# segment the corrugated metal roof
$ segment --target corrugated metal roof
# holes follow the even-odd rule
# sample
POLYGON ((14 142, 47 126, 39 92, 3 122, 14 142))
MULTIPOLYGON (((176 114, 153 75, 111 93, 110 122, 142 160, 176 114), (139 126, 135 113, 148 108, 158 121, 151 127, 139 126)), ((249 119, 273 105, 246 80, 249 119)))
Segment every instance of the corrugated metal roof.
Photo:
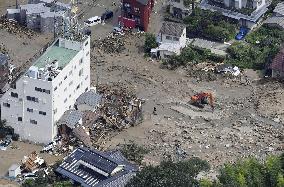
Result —
POLYGON ((59 124, 65 124, 69 127, 73 129, 74 127, 75 129, 75 125, 79 123, 78 122, 82 119, 83 115, 83 113, 79 111, 75 110, 67 110, 60 119, 59 122, 59 124))
POLYGON ((274 24, 278 25, 278 26, 283 28, 284 30, 284 17, 279 17, 273 16, 275 17, 271 17, 267 19, 262 23, 267 24, 274 24))
POLYGON ((0 54, 0 65, 3 65, 7 63, 8 59, 8 55, 1 53, 0 54))
POLYGON ((88 105, 92 107, 96 107, 97 106, 101 103, 102 99, 102 95, 95 92, 96 91, 91 90, 89 91, 88 91, 80 95, 77 99, 75 103, 75 105, 79 105, 84 104, 88 105))

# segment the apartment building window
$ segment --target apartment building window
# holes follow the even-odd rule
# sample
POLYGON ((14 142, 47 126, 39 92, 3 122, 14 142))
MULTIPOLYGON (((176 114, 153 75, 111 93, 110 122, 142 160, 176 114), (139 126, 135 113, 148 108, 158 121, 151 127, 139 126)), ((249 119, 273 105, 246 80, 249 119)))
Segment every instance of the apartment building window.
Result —
POLYGON ((10 108, 10 104, 8 103, 3 103, 3 106, 6 107, 10 108))
POLYGON ((88 90, 88 86, 85 90, 86 93, 88 90))
POLYGON ((62 84, 62 80, 59 84, 60 87, 62 84))
POLYGON ((79 76, 81 76, 83 73, 83 67, 79 72, 79 76))
POLYGON ((54 90, 55 92, 57 89, 57 87, 55 87, 54 90))
POLYGON ((72 80, 69 84, 70 87, 73 83, 73 82, 72 80))
POLYGON ((41 92, 45 93, 50 94, 50 90, 40 88, 36 87, 35 86, 35 91, 41 92))
POLYGON ((85 44, 85 46, 87 46, 89 42, 87 41, 85 44))
POLYGON ((58 113, 57 112, 57 108, 55 109, 54 110, 54 114, 58 113))
POLYGON ((83 62, 83 59, 81 58, 79 62, 80 66, 83 62))
POLYGON ((87 57, 90 53, 89 50, 86 54, 87 57))
POLYGON ((18 121, 22 121, 22 117, 18 117, 18 121))
POLYGON ((76 69, 76 65, 75 64, 74 69, 76 69))
POLYGON ((26 97, 28 101, 38 102, 38 98, 34 97, 28 96, 26 97))
POLYGON ((69 98, 71 98, 71 94, 70 93, 69 98))
POLYGON ((65 104, 67 101, 67 97, 64 101, 65 104))
POLYGON ((18 98, 18 94, 13 92, 11 92, 11 97, 18 98))
POLYGON ((32 113, 33 111, 33 109, 29 108, 27 108, 27 111, 32 113))
POLYGON ((64 90, 65 93, 67 90, 67 86, 64 90))
POLYGON ((39 110, 39 114, 42 115, 46 115, 46 112, 40 111, 39 110))
POLYGON ((80 87, 80 83, 76 88, 77 91, 80 87))
POLYGON ((85 78, 85 80, 87 80, 89 76, 87 75, 85 78))
POLYGON ((69 75, 72 75, 72 69, 69 73, 69 75))
POLYGON ((31 125, 32 124, 35 124, 36 126, 37 122, 36 120, 30 120, 31 125))
POLYGON ((65 81, 67 78, 67 74, 64 78, 65 81))

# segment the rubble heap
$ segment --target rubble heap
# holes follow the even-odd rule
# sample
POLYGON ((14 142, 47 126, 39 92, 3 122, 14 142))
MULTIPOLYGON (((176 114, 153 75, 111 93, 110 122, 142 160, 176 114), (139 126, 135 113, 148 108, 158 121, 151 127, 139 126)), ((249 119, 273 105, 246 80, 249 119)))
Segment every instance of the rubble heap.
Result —
POLYGON ((106 53, 121 53, 124 49, 125 51, 125 41, 124 37, 119 35, 114 35, 112 34, 101 40, 98 40, 94 41, 94 47, 96 47, 105 52, 106 53))
POLYGON ((0 29, 4 29, 10 33, 14 34, 25 35, 29 37, 30 38, 34 36, 35 34, 35 32, 31 30, 19 25, 17 22, 8 20, 2 17, 1 19, 0 17, 0 29))
POLYGON ((125 88, 118 86, 111 87, 104 85, 100 85, 97 89, 100 94, 103 94, 103 103, 101 107, 98 112, 99 116, 93 124, 91 128, 91 134, 93 142, 97 145, 101 144, 100 140, 104 137, 108 135, 115 130, 119 131, 130 126, 133 126, 141 122, 142 118, 142 101, 136 95, 129 91, 125 88))

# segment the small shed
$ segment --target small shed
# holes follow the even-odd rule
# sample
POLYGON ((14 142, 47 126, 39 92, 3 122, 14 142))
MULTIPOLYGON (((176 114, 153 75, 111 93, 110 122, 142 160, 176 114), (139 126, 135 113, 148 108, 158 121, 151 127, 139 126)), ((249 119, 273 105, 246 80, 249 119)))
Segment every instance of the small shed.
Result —
POLYGON ((16 178, 19 174, 20 176, 21 172, 20 165, 16 164, 15 164, 11 165, 11 166, 8 171, 9 171, 9 177, 14 178, 16 178))

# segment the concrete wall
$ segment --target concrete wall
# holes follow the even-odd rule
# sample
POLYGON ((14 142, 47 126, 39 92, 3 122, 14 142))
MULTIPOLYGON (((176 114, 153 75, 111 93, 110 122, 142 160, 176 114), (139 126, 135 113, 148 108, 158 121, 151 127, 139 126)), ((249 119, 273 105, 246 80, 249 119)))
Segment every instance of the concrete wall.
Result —
POLYGON ((53 115, 52 110, 52 86, 51 82, 31 78, 24 76, 19 79, 16 83, 16 89, 11 89, 6 92, 1 99, 1 120, 5 119, 8 125, 12 126, 16 130, 14 131, 20 135, 22 139, 27 139, 31 141, 38 142, 43 142, 47 143, 53 139, 54 135, 53 129, 51 128, 53 115), (50 90, 51 94, 35 91, 35 87, 50 90), (27 96, 38 98, 38 102, 31 101, 27 100, 27 96), (11 97, 11 92, 18 93, 18 98, 11 97), (10 108, 5 107, 2 103, 10 103, 10 108), (37 121, 37 124, 32 124, 30 120, 34 120, 37 121), (46 112, 46 115, 39 114, 39 110, 40 111, 46 112), (33 112, 28 112, 26 108, 33 109, 33 112), (18 121, 18 117, 22 117, 22 121, 18 121))
POLYGON ((163 43, 168 43, 179 44, 183 47, 187 46, 186 45, 186 27, 183 31, 181 36, 180 37, 178 36, 174 36, 163 34, 159 34, 160 41, 163 43))
POLYGON ((7 124, 12 126, 15 130, 23 139, 27 139, 34 142, 47 143, 53 140, 57 133, 57 128, 56 123, 67 109, 72 108, 76 100, 81 94, 90 89, 90 38, 89 38, 83 42, 79 42, 81 50, 66 66, 57 76, 52 82, 30 78, 26 76, 21 77, 16 83, 16 89, 10 89, 1 97, 1 119, 7 120, 7 124), (42 92, 35 91, 35 87, 50 90, 50 94, 42 92), (38 102, 30 101, 27 100, 27 96, 35 97, 38 98, 38 102), (18 98, 11 97, 11 92, 18 93, 18 98), (9 103, 11 107, 5 107, 3 103, 9 103), (29 120, 35 120, 38 124, 32 124, 29 120), (46 112, 46 115, 39 114, 39 111, 46 112), (33 109, 33 112, 28 112, 27 108, 33 109), (83 70, 83 74, 79 75, 79 70, 83 70), (18 117, 22 117, 22 121, 18 121, 18 117), (79 62, 82 58, 82 63, 79 62), (67 79, 63 79, 67 76, 67 79))

